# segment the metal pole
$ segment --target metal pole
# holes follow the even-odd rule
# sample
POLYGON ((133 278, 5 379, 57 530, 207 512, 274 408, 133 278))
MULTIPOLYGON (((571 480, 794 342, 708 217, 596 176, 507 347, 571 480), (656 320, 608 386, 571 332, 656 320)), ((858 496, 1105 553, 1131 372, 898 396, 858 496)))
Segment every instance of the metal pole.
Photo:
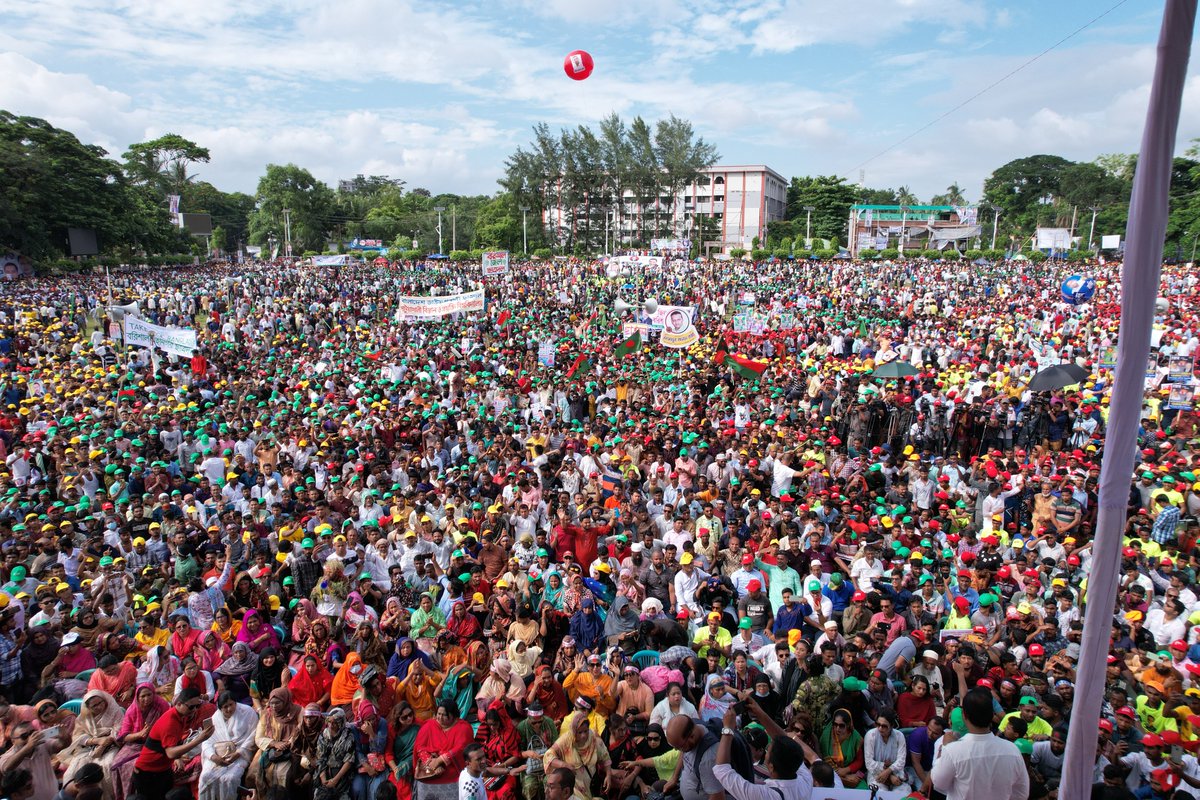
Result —
POLYGON ((906 226, 907 212, 910 208, 905 205, 901 205, 902 217, 902 223, 899 241, 900 256, 903 257, 905 252, 906 236, 906 226))
POLYGON ((1195 261, 1195 257, 1197 242, 1200 237, 1200 233, 1197 233, 1193 240, 1193 244, 1191 256, 1191 261, 1193 262, 1195 261))
POLYGON ((1091 206, 1092 216, 1089 232, 1088 245, 1088 250, 1091 251, 1093 246, 1094 230, 1097 213, 1100 209, 1098 206, 1091 206))
POLYGON ((994 211, 993 224, 993 231, 991 239, 991 248, 994 252, 996 245, 997 229, 998 221, 998 217, 1001 211, 1000 207, 992 205, 992 210, 994 211))
POLYGON ((456 205, 451 205, 452 219, 452 251, 457 250, 456 243, 456 205))
POLYGON ((436 206, 433 210, 437 211, 438 219, 437 229, 438 237, 438 251, 439 255, 443 253, 443 242, 442 213, 446 208, 443 206, 436 206))
POLYGON ((1126 252, 1121 277, 1121 327, 1111 396, 1109 424, 1099 484, 1098 514, 1076 679, 1076 689, 1058 796, 1059 800, 1084 800, 1091 796, 1097 753, 1097 728, 1106 689, 1106 660, 1109 654, 1113 610, 1121 567, 1122 537, 1126 522, 1130 480, 1137 457, 1138 421, 1142 412, 1145 383, 1144 370, 1150 348, 1168 216, 1172 164, 1197 8, 1197 0, 1167 0, 1158 41, 1156 66, 1150 93, 1129 210, 1126 252))
POLYGON ((806 248, 811 249, 811 214, 815 207, 813 206, 805 206, 803 207, 806 212, 806 248))
POLYGON ((285 257, 292 258, 292 246, 290 234, 290 209, 284 207, 283 211, 285 224, 285 257))
POLYGON ((523 251, 524 255, 528 256, 527 237, 527 221, 526 212, 530 209, 525 204, 519 207, 522 212, 523 245, 523 251))

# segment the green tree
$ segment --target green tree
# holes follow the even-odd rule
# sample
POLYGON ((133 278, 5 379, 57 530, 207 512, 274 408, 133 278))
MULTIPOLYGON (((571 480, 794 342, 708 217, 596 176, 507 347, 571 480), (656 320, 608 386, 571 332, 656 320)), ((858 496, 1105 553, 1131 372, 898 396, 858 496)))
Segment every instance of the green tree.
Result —
POLYGON ((225 193, 206 181, 196 181, 184 187, 181 196, 180 207, 183 211, 197 213, 207 213, 211 215, 214 226, 219 225, 226 230, 228 246, 235 247, 248 243, 248 219, 255 206, 255 198, 247 194, 239 192, 225 193))
MULTIPOLYGON (((517 207, 516 199, 510 193, 501 193, 480 208, 474 230, 473 247, 480 249, 502 249, 518 254, 522 252, 522 228, 521 213, 517 207)), ((540 242, 536 239, 530 242, 531 247, 540 242)))
POLYGON ((933 195, 929 204, 934 205, 940 205, 963 206, 967 204, 967 200, 961 188, 956 182, 949 185, 944 194, 933 195))
MULTIPOLYGON (((787 218, 797 220, 803 227, 806 222, 805 206, 812 206, 812 237, 824 239, 846 236, 850 207, 856 202, 857 188, 847 184, 843 178, 835 176, 817 176, 813 177, 793 177, 787 190, 787 218)), ((800 235, 804 234, 804 228, 800 227, 800 235)))
POLYGON ((169 133, 152 140, 131 145, 124 154, 126 173, 133 182, 151 187, 162 194, 180 194, 195 176, 188 171, 192 163, 209 163, 210 153, 207 149, 177 134, 169 133))
POLYGON ((1059 156, 1042 154, 1013 160, 995 170, 984 182, 984 199, 1002 208, 1000 220, 1005 230, 1021 237, 1030 235, 1040 222, 1055 221, 1058 217, 1053 207, 1060 193, 1063 173, 1073 162, 1059 156))
POLYGON ((901 186, 896 192, 897 203, 901 205, 921 205, 920 201, 916 195, 912 192, 908 186, 901 186))
POLYGON ((265 244, 272 233, 282 243, 286 233, 284 209, 288 209, 290 214, 290 228, 293 253, 309 250, 323 251, 325 238, 330 228, 330 213, 334 205, 334 194, 330 188, 317 180, 309 171, 293 164, 282 165, 268 164, 264 175, 259 181, 255 197, 256 206, 249 218, 249 233, 253 244, 265 244))

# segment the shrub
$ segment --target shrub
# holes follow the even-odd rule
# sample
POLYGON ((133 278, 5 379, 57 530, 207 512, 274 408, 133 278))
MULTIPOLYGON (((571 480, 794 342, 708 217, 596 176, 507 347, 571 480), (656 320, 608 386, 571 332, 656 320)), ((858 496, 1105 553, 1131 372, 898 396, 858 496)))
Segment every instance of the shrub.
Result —
POLYGON ((770 251, 763 249, 753 249, 751 252, 751 258, 755 261, 764 261, 771 257, 770 251))
POLYGON ((460 250, 452 250, 449 254, 450 261, 465 261, 470 260, 471 256, 470 251, 460 250))
POLYGON ((410 261, 421 259, 424 255, 424 251, 420 249, 407 249, 400 252, 400 259, 410 261))
POLYGON ((973 261, 983 257, 984 255, 984 251, 980 249, 970 249, 965 252, 965 257, 973 261))
POLYGON ((893 260, 899 258, 899 252, 898 248, 886 248, 879 251, 879 256, 885 259, 893 260))
POLYGON ((829 260, 834 258, 838 254, 838 250, 831 248, 826 248, 822 249, 819 249, 813 252, 819 260, 829 260))
POLYGON ((544 248, 538 248, 533 252, 533 256, 538 259, 553 259, 553 251, 549 248, 542 247, 544 248))
POLYGON ((1039 250, 1035 250, 1026 254, 1031 262, 1040 264, 1046 261, 1048 257, 1047 254, 1039 250))
POLYGON ((747 251, 743 248, 734 248, 730 250, 730 256, 735 259, 743 257, 747 251))

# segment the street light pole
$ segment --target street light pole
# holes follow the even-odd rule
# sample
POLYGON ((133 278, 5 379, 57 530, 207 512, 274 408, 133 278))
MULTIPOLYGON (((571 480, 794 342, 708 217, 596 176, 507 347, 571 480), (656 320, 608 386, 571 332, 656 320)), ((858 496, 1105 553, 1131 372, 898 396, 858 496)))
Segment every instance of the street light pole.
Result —
POLYGON ((1100 209, 1097 205, 1089 207, 1092 212, 1092 217, 1089 231, 1088 250, 1091 251, 1093 246, 1093 239, 1095 223, 1097 214, 1100 209))
POLYGON ((991 207, 994 213, 993 222, 993 231, 991 239, 991 249, 995 251, 997 234, 998 218, 1001 210, 999 206, 993 204, 991 207))
POLYGON ((815 207, 813 206, 805 206, 803 207, 806 212, 806 247, 811 249, 811 214, 815 207))
POLYGON ((906 227, 907 213, 910 208, 906 205, 901 205, 900 208, 902 212, 902 223, 899 241, 900 256, 903 257, 905 253, 906 237, 906 227))
POLYGON ((283 210, 285 226, 285 257, 292 258, 292 245, 290 233, 290 209, 284 208, 283 210))
POLYGON ((442 213, 446 208, 443 206, 436 206, 433 210, 437 212, 438 218, 437 228, 438 238, 438 251, 439 255, 443 254, 443 240, 442 236, 443 232, 442 223, 442 213))
POLYGON ((456 241, 456 205, 451 205, 452 219, 452 251, 457 250, 456 241))
POLYGON ((529 209, 529 206, 525 205, 518 206, 522 212, 523 245, 523 254, 527 256, 528 254, 527 239, 527 222, 526 213, 529 209))

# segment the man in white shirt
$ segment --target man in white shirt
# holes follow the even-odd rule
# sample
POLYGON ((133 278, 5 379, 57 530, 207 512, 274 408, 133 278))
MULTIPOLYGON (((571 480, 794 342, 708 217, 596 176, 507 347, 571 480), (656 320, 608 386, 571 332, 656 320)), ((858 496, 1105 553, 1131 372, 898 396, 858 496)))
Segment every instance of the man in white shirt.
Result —
POLYGON ((999 738, 991 732, 993 709, 992 695, 986 690, 974 689, 967 693, 963 702, 963 713, 968 733, 960 739, 945 745, 931 772, 934 788, 945 794, 948 800, 973 800, 984 797, 994 800, 1027 800, 1029 789, 1029 779, 1022 755, 1013 743, 999 738))

